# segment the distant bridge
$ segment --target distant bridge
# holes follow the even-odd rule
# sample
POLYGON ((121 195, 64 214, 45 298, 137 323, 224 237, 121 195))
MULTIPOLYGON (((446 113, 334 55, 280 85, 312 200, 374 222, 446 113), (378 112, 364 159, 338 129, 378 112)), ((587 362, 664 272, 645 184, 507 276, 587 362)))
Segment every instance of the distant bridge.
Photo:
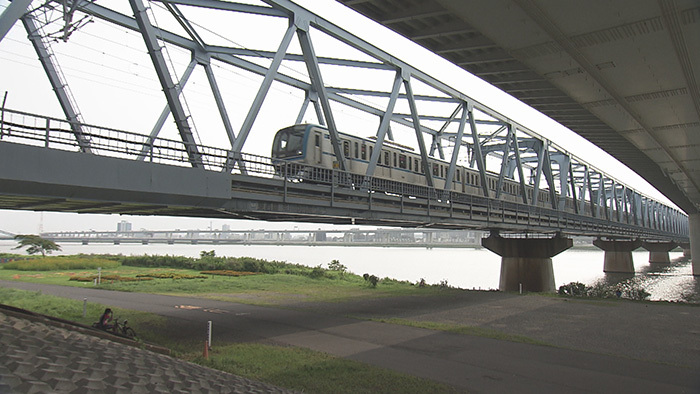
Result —
POLYGON ((101 243, 122 244, 161 244, 226 245, 232 244, 253 245, 294 245, 317 246, 370 246, 393 247, 481 247, 482 232, 465 230, 397 229, 355 230, 322 230, 149 230, 127 231, 74 231, 42 233, 40 237, 60 243, 73 243, 92 244, 101 243))

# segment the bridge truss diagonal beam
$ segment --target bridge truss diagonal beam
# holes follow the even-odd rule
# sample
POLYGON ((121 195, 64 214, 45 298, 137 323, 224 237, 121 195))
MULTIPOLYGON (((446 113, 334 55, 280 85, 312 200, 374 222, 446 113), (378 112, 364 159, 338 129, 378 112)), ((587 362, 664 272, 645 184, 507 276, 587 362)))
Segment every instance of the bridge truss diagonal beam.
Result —
POLYGON ((90 141, 86 139, 81 125, 83 122, 76 103, 62 74, 59 67, 56 63, 55 56, 51 53, 49 45, 43 34, 41 27, 37 22, 33 14, 30 12, 23 15, 21 19, 30 40, 39 58, 41 64, 46 74, 53 89, 65 116, 71 123, 74 135, 80 147, 81 151, 90 153, 90 141))
POLYGON ((182 139, 186 147, 191 163, 192 167, 200 167, 203 165, 198 148, 189 124, 185 110, 179 98, 178 90, 173 81, 167 66, 166 61, 162 53, 162 49, 157 40, 155 29, 152 25, 147 14, 147 10, 141 0, 129 0, 132 9, 152 61, 157 75, 179 132, 182 139))

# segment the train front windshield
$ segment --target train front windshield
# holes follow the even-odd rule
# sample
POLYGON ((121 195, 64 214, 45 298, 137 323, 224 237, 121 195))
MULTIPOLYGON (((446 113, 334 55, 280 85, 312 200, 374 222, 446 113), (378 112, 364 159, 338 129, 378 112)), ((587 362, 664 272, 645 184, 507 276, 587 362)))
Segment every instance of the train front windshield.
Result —
POLYGON ((303 143, 306 126, 292 126, 278 131, 273 141, 272 156, 274 158, 283 158, 298 157, 303 155, 303 143))

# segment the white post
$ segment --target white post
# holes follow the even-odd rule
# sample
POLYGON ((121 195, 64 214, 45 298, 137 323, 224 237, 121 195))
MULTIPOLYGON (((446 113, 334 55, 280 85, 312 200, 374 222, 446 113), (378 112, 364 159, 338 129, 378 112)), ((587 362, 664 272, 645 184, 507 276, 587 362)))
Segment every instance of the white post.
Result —
POLYGON ((519 294, 522 295, 522 283, 519 283, 519 294))
POLYGON ((101 267, 98 267, 98 273, 97 284, 101 284, 101 267))
POLYGON ((207 328, 207 336, 208 340, 207 343, 209 348, 211 348, 212 334, 212 321, 208 321, 207 328))

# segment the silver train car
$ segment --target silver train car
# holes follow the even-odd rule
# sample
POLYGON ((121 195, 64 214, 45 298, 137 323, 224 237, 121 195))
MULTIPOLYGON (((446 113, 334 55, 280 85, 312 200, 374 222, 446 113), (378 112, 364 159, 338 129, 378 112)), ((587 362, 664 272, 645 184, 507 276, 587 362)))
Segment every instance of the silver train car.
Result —
MULTIPOLYGON (((333 149, 328 130, 320 126, 308 124, 299 124, 279 130, 274 137, 271 155, 277 176, 288 176, 306 181, 322 180, 330 175, 330 169, 339 168, 333 149)), ((415 185, 427 186, 426 178, 422 170, 423 165, 421 156, 410 148, 385 140, 373 177, 382 179, 415 185)), ((373 152, 375 141, 354 136, 339 132, 340 142, 349 172, 360 177, 365 175, 373 152)), ((479 196, 483 194, 479 172, 469 168, 458 166, 449 187, 451 191, 479 196)), ((444 191, 449 163, 431 157, 428 162, 435 188, 444 191)), ((505 178, 500 198, 505 201, 522 202, 519 181, 505 178)), ((550 194, 547 189, 539 189, 538 205, 551 208, 550 194)), ((488 188, 494 197, 498 184, 498 174, 487 173, 488 188)), ((528 200, 532 201, 534 188, 527 185, 528 200)), ((566 210, 573 210, 573 199, 567 199, 566 210)))

